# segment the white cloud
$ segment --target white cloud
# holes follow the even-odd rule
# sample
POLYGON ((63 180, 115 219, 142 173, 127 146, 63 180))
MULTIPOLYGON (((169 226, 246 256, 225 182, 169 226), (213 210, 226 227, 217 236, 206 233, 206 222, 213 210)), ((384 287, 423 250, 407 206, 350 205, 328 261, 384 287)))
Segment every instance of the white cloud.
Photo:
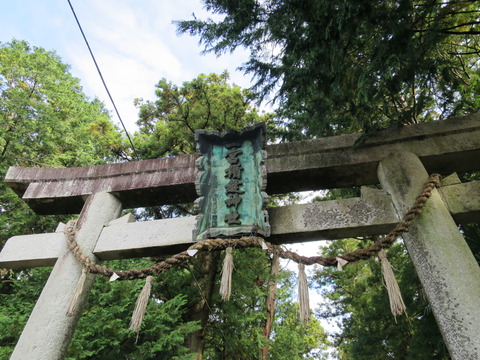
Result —
MULTIPOLYGON (((176 26, 171 22, 182 19, 192 19, 192 12, 199 18, 213 17, 204 10, 201 0, 144 0, 140 1, 126 0, 71 0, 77 15, 103 74, 104 78, 129 130, 134 132, 137 112, 133 105, 133 98, 140 97, 154 100, 154 86, 162 77, 177 84, 193 79, 201 73, 220 73, 227 69, 231 73, 231 81, 243 87, 250 87, 250 78, 235 70, 248 58, 246 51, 241 49, 217 58, 214 54, 201 55, 202 47, 198 45, 198 38, 185 35, 177 35, 176 26)), ((67 2, 63 0, 51 0, 39 2, 35 0, 22 0, 21 4, 13 1, 6 3, 0 14, 2 29, 0 41, 5 42, 9 41, 14 37, 27 40, 32 45, 41 46, 48 50, 55 50, 61 57, 63 61, 71 65, 71 73, 79 78, 86 94, 90 96, 100 98, 108 108, 113 109, 67 2)), ((117 122, 116 118, 112 112, 112 119, 117 122)))
MULTIPOLYGON (((202 49, 197 45, 199 40, 188 36, 177 36, 173 20, 191 18, 192 12, 206 16, 199 1, 145 1, 141 2, 125 1, 89 1, 74 3, 79 19, 112 95, 129 131, 134 131, 137 112, 133 105, 133 99, 139 97, 154 99, 154 86, 162 77, 177 84, 190 80, 201 73, 222 72, 227 68, 231 74, 233 82, 244 87, 250 86, 250 82, 240 73, 234 70, 247 59, 246 53, 239 51, 231 55, 226 55, 219 58, 212 54, 204 56, 200 55, 202 49)), ((85 91, 91 96, 95 95, 102 99, 109 109, 111 106, 83 40, 76 36, 76 41, 68 44, 66 49, 68 62, 72 64, 72 70, 82 81, 85 91)))

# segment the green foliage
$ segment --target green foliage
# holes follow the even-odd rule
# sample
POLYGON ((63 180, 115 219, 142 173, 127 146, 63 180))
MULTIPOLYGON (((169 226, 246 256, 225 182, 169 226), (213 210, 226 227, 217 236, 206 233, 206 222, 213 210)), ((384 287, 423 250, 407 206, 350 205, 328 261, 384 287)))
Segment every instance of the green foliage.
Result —
POLYGON ((330 343, 326 336, 326 332, 315 317, 311 316, 310 321, 304 324, 301 323, 299 317, 299 304, 293 301, 292 296, 294 292, 295 281, 292 280, 295 274, 284 271, 281 275, 278 288, 278 300, 276 304, 276 308, 274 332, 270 347, 269 358, 273 360, 296 360, 307 359, 312 360, 316 359, 320 360, 327 359, 326 353, 327 347, 330 343))
POLYGON ((273 127, 270 114, 260 115, 257 110, 250 105, 252 97, 250 92, 239 87, 228 83, 229 75, 226 71, 222 74, 200 75, 191 81, 183 83, 181 87, 168 82, 163 78, 156 86, 157 101, 144 101, 140 99, 136 100, 140 118, 137 122, 139 129, 134 138, 136 148, 140 157, 146 159, 195 153, 194 131, 198 129, 208 129, 222 131, 233 129, 237 130, 264 120, 269 125, 273 127))
POLYGON ((306 359, 311 360, 322 359, 327 359, 325 351, 329 343, 325 333, 318 320, 312 316, 311 320, 305 324, 301 324, 298 315, 299 312, 298 303, 287 302, 286 304, 279 303, 278 306, 279 315, 277 315, 277 323, 275 326, 275 332, 268 357, 273 360, 299 360, 306 359))
MULTIPOLYGON (((3 180, 9 166, 50 167, 80 166, 98 164, 116 159, 118 154, 123 151, 122 138, 110 121, 107 112, 98 100, 91 101, 83 94, 78 80, 69 73, 68 68, 55 53, 36 47, 31 47, 27 42, 14 40, 10 43, 0 44, 0 176, 3 180)), ((0 359, 8 358, 22 330, 48 276, 50 269, 26 269, 19 271, 0 272, 0 359)), ((60 219, 65 221, 66 217, 36 215, 3 181, 0 185, 0 249, 7 239, 15 235, 54 231, 60 219)))
POLYGON ((7 360, 10 356, 36 301, 42 290, 44 285, 48 278, 51 268, 41 268, 16 272, 11 270, 0 272, 0 309, 0 360, 7 360))
POLYGON ((480 223, 472 223, 474 224, 461 225, 461 230, 476 260, 480 264, 480 223))
MULTIPOLYGON (((187 353, 187 348, 183 347, 186 336, 200 327, 193 322, 184 322, 182 315, 185 311, 186 300, 184 295, 179 294, 171 299, 165 301, 158 298, 158 285, 154 283, 141 331, 138 336, 134 331, 129 330, 129 322, 138 296, 144 283, 143 281, 118 281, 111 283, 106 277, 97 279, 89 298, 89 302, 79 322, 67 355, 67 359, 117 359, 125 357, 141 360, 154 359, 192 359, 187 353)), ((132 261, 114 261, 109 265, 115 268, 132 267, 132 261)), ((134 266, 149 265, 144 261, 134 261, 134 266)))
MULTIPOLYGON (((334 269, 317 269, 315 279, 323 294, 329 300, 319 310, 319 316, 336 321, 342 332, 334 336, 334 345, 339 359, 386 359, 390 358, 409 359, 450 359, 418 278, 403 244, 397 242, 388 252, 407 310, 408 316, 399 316, 395 320, 390 312, 388 295, 384 287, 380 264, 377 258, 348 264, 341 273, 334 269)), ((368 246, 368 242, 363 240, 347 239, 332 242, 330 246, 324 249, 324 254, 332 256, 368 246)))
MULTIPOLYGON (((68 66, 62 63, 57 54, 37 47, 30 47, 27 42, 14 40, 10 43, 0 44, 0 177, 3 179, 9 166, 52 167, 80 166, 98 164, 114 159, 122 147, 122 139, 116 129, 109 121, 108 114, 101 103, 97 100, 90 101, 82 92, 78 80, 68 72, 68 66)), ((3 182, 0 186, 0 248, 5 240, 14 235, 52 230, 58 222, 57 218, 36 216, 3 182)))
POLYGON ((121 144, 120 138, 114 127, 108 120, 108 114, 98 100, 89 101, 82 92, 78 80, 69 73, 67 65, 63 64, 57 54, 35 47, 31 47, 25 42, 16 40, 0 46, 0 120, 2 125, 0 129, 0 154, 2 166, 12 165, 69 166, 77 166, 102 163, 113 158, 112 150, 121 144))
MULTIPOLYGON (((238 270, 234 276, 235 301, 222 302, 217 295, 220 269, 216 267, 218 256, 198 255, 187 264, 157 277, 141 331, 138 336, 127 328, 142 282, 110 282, 102 277, 97 279, 68 351, 67 359, 193 359, 197 354, 189 354, 186 344, 191 334, 201 330, 202 320, 193 309, 199 304, 208 310, 205 336, 208 340, 205 351, 212 359, 218 358, 220 349, 227 349, 232 358, 258 358, 259 350, 266 341, 262 336, 261 326, 265 318, 264 307, 270 263, 263 252, 258 250, 236 252, 235 260, 238 270)), ((91 165, 126 159, 130 157, 116 128, 110 122, 101 102, 88 100, 82 92, 77 80, 71 76, 56 54, 29 45, 25 42, 13 41, 0 47, 0 152, 2 177, 10 165, 59 167, 91 165)), ((140 112, 139 129, 134 139, 142 159, 194 152, 193 134, 195 129, 204 128, 219 130, 238 129, 262 120, 272 127, 271 114, 260 115, 250 104, 251 93, 228 83, 228 73, 203 75, 178 87, 163 80, 157 86, 157 102, 138 101, 140 112)), ((0 309, 0 359, 8 358, 48 276, 50 269, 34 269, 0 274, 0 297, 3 305, 0 309)), ((37 217, 4 183, 0 189, 0 226, 2 243, 13 235, 53 231, 60 217, 37 217)), ((291 348, 298 358, 307 353, 317 344, 311 337, 322 331, 316 322, 312 327, 301 331, 291 348)), ((147 210, 140 216, 156 218, 176 216, 190 212, 189 204, 147 210)), ((111 267, 128 269, 148 266, 151 262, 144 260, 112 261, 111 267)), ((291 328, 291 322, 278 321, 278 345, 286 341, 287 330, 280 330, 285 323, 291 328)))
POLYGON ((259 359, 259 349, 267 343, 269 348, 269 358, 277 360, 286 359, 323 359, 320 354, 327 341, 324 330, 313 316, 311 320, 306 326, 300 323, 298 313, 298 304, 294 300, 292 295, 295 291, 295 282, 291 278, 296 275, 284 270, 280 271, 277 287, 277 293, 275 311, 275 317, 271 339, 267 340, 263 337, 261 326, 266 317, 265 306, 265 301, 268 294, 268 283, 270 268, 270 262, 262 249, 238 249, 233 252, 235 268, 232 284, 232 298, 228 301, 222 301, 218 293, 220 276, 217 276, 217 282, 212 302, 212 311, 210 315, 206 334, 207 338, 204 356, 209 359, 237 359, 242 360, 253 359, 259 359))
POLYGON ((265 318, 264 305, 267 294, 267 282, 269 271, 269 263, 264 252, 258 249, 240 249, 233 252, 235 269, 232 279, 232 296, 229 301, 222 301, 218 292, 221 267, 218 271, 217 282, 212 300, 212 309, 207 330, 207 344, 205 355, 212 359, 258 359, 259 350, 265 341, 262 334, 261 324, 265 318))
POLYGON ((243 47, 250 50, 250 59, 243 67, 244 71, 254 75, 257 81, 254 88, 261 97, 273 92, 279 104, 278 115, 283 119, 287 130, 283 136, 288 139, 326 135, 362 130, 367 134, 381 127, 403 125, 480 111, 480 99, 478 95, 479 77, 479 11, 477 2, 472 0, 451 1, 355 0, 330 1, 326 0, 234 1, 222 0, 204 0, 206 10, 218 15, 217 19, 177 21, 178 32, 199 36, 207 52, 221 53, 243 47))

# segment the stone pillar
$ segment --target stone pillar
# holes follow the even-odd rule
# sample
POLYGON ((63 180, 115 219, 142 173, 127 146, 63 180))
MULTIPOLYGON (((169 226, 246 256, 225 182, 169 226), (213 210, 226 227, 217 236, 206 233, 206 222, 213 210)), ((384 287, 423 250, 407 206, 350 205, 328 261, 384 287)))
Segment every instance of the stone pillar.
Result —
MULTIPOLYGON (((80 297, 76 313, 71 317, 66 315, 67 308, 82 271, 81 265, 67 247, 67 241, 65 238, 65 245, 33 310, 17 344, 10 360, 23 360, 27 359, 44 360, 50 360, 63 359, 87 298, 94 281, 95 276, 91 274, 87 275, 83 292, 80 297)), ((121 204, 116 197, 108 193, 97 193, 88 198, 77 221, 77 241, 85 254, 91 254, 103 228, 110 221, 118 217, 122 209, 121 204)))
MULTIPOLYGON (((478 323, 480 316, 480 268, 464 239, 438 193, 435 189, 422 212, 412 223, 409 232, 404 234, 403 237, 413 263, 425 290, 436 320, 451 356, 455 360, 478 359, 480 352, 480 333, 478 323)), ((378 177, 383 187, 391 196, 399 218, 405 214, 421 190, 428 175, 422 163, 415 154, 408 152, 392 153, 381 161, 378 168, 378 177)))

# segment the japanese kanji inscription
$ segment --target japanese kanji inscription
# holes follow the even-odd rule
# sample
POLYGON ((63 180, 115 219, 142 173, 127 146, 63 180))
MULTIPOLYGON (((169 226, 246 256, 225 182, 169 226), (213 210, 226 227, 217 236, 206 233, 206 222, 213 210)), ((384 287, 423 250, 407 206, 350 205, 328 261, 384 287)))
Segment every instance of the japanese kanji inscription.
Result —
POLYGON ((262 122, 241 131, 233 131, 222 133, 200 129, 196 133, 197 148, 201 155, 197 162, 199 172, 196 181, 196 189, 199 197, 195 203, 196 208, 199 213, 194 232, 194 240, 201 240, 216 237, 237 237, 252 234, 266 236, 270 236, 270 226, 268 222, 268 215, 265 209, 268 198, 265 192, 266 186, 265 149, 265 126, 262 122))

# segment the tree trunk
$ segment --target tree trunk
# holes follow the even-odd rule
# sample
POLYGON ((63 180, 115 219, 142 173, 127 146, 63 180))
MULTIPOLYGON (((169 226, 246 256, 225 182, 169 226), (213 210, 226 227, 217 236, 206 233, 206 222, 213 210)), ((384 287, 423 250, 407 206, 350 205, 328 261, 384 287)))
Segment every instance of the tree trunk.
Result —
POLYGON ((220 252, 214 252, 198 253, 195 258, 195 267, 198 271, 195 275, 196 278, 192 284, 194 286, 198 288, 200 293, 200 300, 190 308, 186 316, 186 321, 197 321, 201 324, 201 329, 189 335, 186 341, 186 345, 190 350, 191 353, 197 353, 196 360, 203 360, 203 352, 205 345, 205 336, 208 319, 210 312, 210 308, 209 304, 211 303, 215 282, 216 275, 220 252))
MULTIPOLYGON (((275 303, 276 297, 276 291, 278 279, 279 269, 279 256, 275 253, 272 260, 270 276, 268 287, 268 295, 266 301, 266 309, 267 317, 265 321, 262 325, 263 329, 263 335, 267 343, 271 334, 274 318, 275 303)), ((260 357, 262 360, 266 360, 268 357, 269 344, 268 346, 268 342, 260 351, 260 357)))

